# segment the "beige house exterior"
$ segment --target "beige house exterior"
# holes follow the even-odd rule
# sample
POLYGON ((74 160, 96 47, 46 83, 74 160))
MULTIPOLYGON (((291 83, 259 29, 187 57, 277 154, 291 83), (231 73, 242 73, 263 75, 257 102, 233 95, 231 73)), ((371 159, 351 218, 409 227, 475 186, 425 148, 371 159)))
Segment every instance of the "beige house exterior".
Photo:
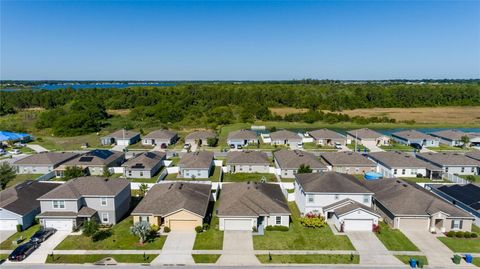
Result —
POLYGON ((134 223, 137 223, 141 221, 145 221, 145 217, 148 217, 146 221, 151 225, 155 225, 159 227, 163 225, 165 227, 169 227, 173 231, 190 231, 194 230, 198 226, 202 226, 203 222, 203 217, 184 209, 178 211, 164 217, 160 216, 150 215, 134 215, 133 218, 134 223))

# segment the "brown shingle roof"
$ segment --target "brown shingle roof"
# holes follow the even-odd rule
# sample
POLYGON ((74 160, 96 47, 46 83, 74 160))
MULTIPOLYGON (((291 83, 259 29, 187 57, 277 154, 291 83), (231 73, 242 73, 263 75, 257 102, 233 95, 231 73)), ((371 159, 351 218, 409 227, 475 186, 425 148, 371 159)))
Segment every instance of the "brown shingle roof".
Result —
POLYGON ((380 137, 384 136, 384 135, 378 132, 372 130, 368 128, 360 128, 362 129, 358 129, 347 131, 347 132, 350 136, 355 137, 355 136, 359 139, 376 139, 380 137))
POLYGON ((0 192, 0 207, 20 215, 23 215, 28 213, 35 209, 39 208, 40 204, 37 198, 53 190, 62 184, 56 183, 46 183, 38 181, 31 181, 29 180, 8 188, 0 192))
POLYGON ((164 217, 172 213, 182 209, 187 210, 204 218, 209 203, 211 188, 210 184, 189 183, 181 182, 176 182, 174 183, 162 183, 154 185, 147 193, 146 195, 133 211, 132 214, 142 215, 143 214, 150 214, 164 217))
POLYGON ((480 150, 476 150, 471 152, 466 153, 466 156, 473 159, 480 161, 480 150))
POLYGON ((298 134, 291 131, 285 130, 279 130, 281 131, 272 132, 270 135, 272 141, 283 140, 302 141, 302 136, 301 138, 298 134))
POLYGON ((96 149, 81 155, 73 159, 62 164, 62 166, 79 166, 100 165, 108 165, 125 154, 123 152, 106 150, 96 149))
POLYGON ((141 133, 129 130, 118 130, 104 137, 111 137, 117 139, 121 139, 125 138, 126 139, 130 139, 140 134, 141 133))
POLYGON ((179 160, 178 166, 184 168, 194 168, 209 169, 212 164, 212 163, 214 156, 213 152, 207 151, 199 151, 197 152, 191 152, 184 155, 183 156, 180 161, 179 160))
POLYGON ((189 134, 185 137, 185 140, 200 139, 205 140, 209 138, 214 138, 216 137, 216 133, 212 131, 204 130, 199 130, 201 131, 196 131, 189 134))
POLYGON ((379 163, 387 167, 392 168, 426 168, 430 170, 434 170, 437 171, 442 169, 427 162, 417 158, 411 154, 403 152, 393 151, 389 152, 380 152, 368 153, 368 156, 379 163))
POLYGON ((393 133, 392 136, 395 136, 404 140, 419 140, 417 139, 426 140, 438 140, 438 138, 432 136, 418 131, 416 130, 403 130, 405 131, 401 131, 393 133))
POLYGON ((279 165, 281 169, 298 169, 302 164, 308 165, 313 169, 327 169, 326 165, 321 162, 317 157, 310 153, 304 151, 296 150, 291 150, 283 149, 273 153, 275 159, 279 165))
POLYGON ((257 138, 257 134, 253 131, 249 130, 236 130, 238 131, 230 132, 228 135, 227 141, 228 140, 234 139, 239 140, 254 140, 257 138))
POLYGON ((150 169, 158 165, 165 158, 166 154, 165 152, 157 152, 151 151, 153 152, 145 152, 139 155, 138 155, 124 163, 122 166, 125 167, 132 169, 150 169))
POLYGON ((161 129, 163 130, 158 130, 150 132, 150 133, 143 137, 146 139, 159 139, 170 140, 174 138, 177 134, 176 132, 168 130, 165 130, 161 129))
POLYGON ((252 164, 269 165, 270 161, 267 155, 267 153, 260 151, 232 151, 228 153, 226 161, 227 164, 252 164))
POLYGON ((375 167, 376 164, 361 154, 354 152, 322 152, 321 157, 328 163, 333 166, 347 166, 368 167, 375 167))
POLYGON ((443 152, 439 153, 417 153, 418 157, 440 166, 480 166, 480 161, 475 160, 464 155, 464 154, 452 152, 443 152))
POLYGON ((459 130, 454 129, 450 129, 448 130, 444 130, 431 133, 431 135, 437 137, 453 141, 454 140, 460 140, 462 136, 468 135, 464 132, 459 130))
POLYGON ((322 193, 370 193, 372 192, 360 184, 356 178, 351 175, 334 172, 324 172, 320 173, 295 174, 296 182, 302 187, 305 192, 322 193))
POLYGON ((346 137, 341 134, 331 130, 324 128, 325 129, 321 129, 309 132, 309 135, 313 137, 315 140, 328 139, 346 139, 346 137))
POLYGON ((342 216, 358 209, 362 209, 374 215, 379 216, 379 215, 374 212, 373 209, 363 204, 361 204, 357 202, 353 202, 353 203, 348 204, 339 208, 335 209, 334 212, 338 217, 342 216))
POLYGON ((46 152, 42 153, 34 154, 25 158, 18 160, 13 163, 16 165, 47 165, 56 166, 77 156, 78 156, 78 154, 71 152, 46 152))
POLYGON ((218 210, 218 216, 250 216, 255 217, 273 214, 283 214, 290 215, 288 204, 282 191, 279 185, 275 184, 251 182, 247 182, 243 183, 234 183, 224 184, 221 191, 218 210))

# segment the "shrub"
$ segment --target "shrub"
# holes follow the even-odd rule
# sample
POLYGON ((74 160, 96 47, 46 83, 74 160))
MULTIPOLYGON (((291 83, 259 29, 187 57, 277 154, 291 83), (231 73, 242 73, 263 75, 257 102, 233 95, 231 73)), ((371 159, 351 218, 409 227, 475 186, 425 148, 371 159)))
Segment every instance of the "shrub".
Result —
POLYGON ((477 238, 478 236, 478 234, 477 233, 473 233, 473 231, 470 235, 471 238, 477 238))
POLYGON ((446 233, 446 236, 449 237, 454 237, 455 235, 455 231, 450 231, 446 233))
POLYGON ((266 231, 289 231, 289 227, 278 225, 272 226, 270 225, 265 228, 266 231))
POLYGON ((204 223, 203 225, 203 229, 205 230, 209 230, 210 226, 208 223, 204 223))
POLYGON ((163 231, 164 233, 168 233, 172 230, 168 227, 164 227, 163 231))
POLYGON ((463 238, 464 236, 464 232, 462 231, 457 231, 455 234, 456 237, 459 238, 463 238))
POLYGON ((94 220, 90 220, 84 222, 82 230, 83 230, 83 234, 88 237, 93 235, 97 232, 99 228, 99 224, 95 221, 94 220))
POLYGON ((373 228, 374 229, 372 229, 374 233, 376 233, 380 234, 381 230, 381 226, 377 224, 376 226, 374 223, 373 228))
POLYGON ((157 234, 159 230, 160 229, 158 225, 153 224, 152 226, 151 224, 151 230, 153 234, 157 234))
POLYGON ((465 232, 464 233, 464 238, 470 238, 471 237, 471 233, 467 231, 465 232))
POLYGON ((23 228, 21 224, 17 224, 16 227, 17 232, 22 232, 23 228))
POLYGON ((253 225, 252 230, 254 233, 258 232, 258 230, 256 226, 254 226, 253 225))
POLYGON ((201 226, 196 226, 195 229, 196 232, 199 233, 203 232, 203 227, 201 226))
POLYGON ((91 238, 93 242, 95 242, 103 240, 111 236, 112 234, 112 233, 111 229, 107 229, 105 230, 100 230, 94 233, 91 238))
POLYGON ((320 228, 325 226, 325 218, 319 214, 311 213, 311 212, 300 218, 300 222, 304 227, 313 228, 320 228))

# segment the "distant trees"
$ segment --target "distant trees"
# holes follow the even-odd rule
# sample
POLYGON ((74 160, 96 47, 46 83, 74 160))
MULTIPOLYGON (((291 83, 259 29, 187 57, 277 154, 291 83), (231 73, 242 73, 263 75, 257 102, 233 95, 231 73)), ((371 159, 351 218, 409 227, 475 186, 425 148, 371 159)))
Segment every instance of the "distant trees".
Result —
POLYGON ((465 135, 463 136, 462 136, 460 140, 462 143, 462 147, 465 147, 469 145, 467 144, 471 141, 470 140, 469 136, 465 135))
POLYGON ((0 186, 2 190, 4 190, 8 184, 8 183, 14 179, 15 179, 16 175, 14 167, 10 165, 10 164, 6 162, 2 162, 2 163, 0 166, 0 186))
POLYGON ((309 165, 301 164, 298 170, 297 171, 298 174, 308 173, 312 173, 312 170, 309 165))
POLYGON ((71 179, 84 176, 84 172, 82 168, 77 166, 68 166, 64 172, 64 174, 62 178, 63 180, 67 181, 71 179))
POLYGON ((218 143, 218 138, 208 138, 207 141, 207 145, 211 147, 215 147, 218 143))

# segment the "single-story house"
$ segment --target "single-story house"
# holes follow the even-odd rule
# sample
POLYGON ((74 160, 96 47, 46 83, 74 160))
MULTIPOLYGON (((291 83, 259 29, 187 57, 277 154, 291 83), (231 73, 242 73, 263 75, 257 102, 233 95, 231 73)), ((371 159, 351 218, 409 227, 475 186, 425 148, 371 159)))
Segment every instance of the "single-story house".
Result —
POLYGON ((258 151, 232 151, 228 153, 226 160, 226 164, 227 170, 231 173, 269 173, 271 161, 269 159, 266 152, 258 151))
POLYGON ((376 225, 377 227, 380 215, 374 212, 373 208, 366 206, 365 205, 351 200, 347 200, 342 206, 334 209, 332 218, 334 225, 338 231, 342 232, 349 231, 372 231, 376 225))
POLYGON ((71 231, 80 226, 85 220, 96 220, 103 224, 115 224, 129 211, 131 195, 130 181, 126 179, 111 179, 103 177, 81 177, 72 179, 40 197, 36 200, 40 201, 41 212, 38 216, 40 223, 43 227, 66 231, 71 231))
POLYGON ((207 218, 207 211, 211 198, 211 185, 207 184, 179 182, 173 183, 162 183, 154 185, 147 193, 131 214, 133 217, 133 223, 144 222, 161 227, 168 227, 173 231, 195 231, 195 227, 203 225, 204 218, 207 218))
POLYGON ((189 178, 193 179, 198 178, 202 179, 209 178, 210 174, 211 174, 214 163, 214 156, 213 152, 207 151, 198 151, 196 152, 190 152, 185 154, 180 160, 178 164, 179 170, 178 177, 183 178, 189 178))
POLYGON ((227 140, 227 144, 230 145, 234 145, 235 147, 240 146, 244 146, 248 144, 256 144, 260 141, 258 141, 257 133, 253 131, 249 130, 238 130, 228 134, 227 140))
POLYGON ((475 160, 480 161, 480 150, 473 150, 475 151, 468 152, 464 155, 470 158, 475 160))
POLYGON ((185 137, 185 143, 188 144, 192 145, 196 144, 200 146, 203 145, 207 145, 208 141, 208 139, 215 138, 217 137, 216 133, 212 131, 206 130, 198 130, 200 131, 196 131, 189 134, 185 137))
MULTIPOLYGON (((40 212, 40 204, 37 198, 61 185, 58 183, 48 183, 40 181, 26 181, 8 188, 0 192, 0 230, 16 230, 17 225, 21 225, 23 230, 28 228, 35 223, 35 218, 40 212)), ((7 238, 2 238, 2 241, 7 238)))
POLYGON ((327 129, 323 128, 325 129, 321 129, 309 132, 308 133, 314 140, 318 145, 327 146, 335 146, 336 143, 339 143, 341 145, 346 145, 347 143, 347 138, 343 135, 334 131, 327 129))
POLYGON ((155 130, 157 131, 150 132, 150 133, 143 137, 142 142, 143 145, 160 145, 163 149, 172 144, 175 144, 178 139, 178 135, 176 132, 168 130, 155 130))
POLYGON ((16 169, 16 174, 46 174, 51 172, 61 164, 74 158, 78 156, 78 153, 66 152, 44 152, 42 153, 34 154, 14 162, 13 165, 16 169))
POLYGON ((336 172, 350 174, 363 174, 367 172, 375 172, 377 169, 377 165, 372 161, 363 155, 359 153, 353 152, 321 152, 321 159, 326 163, 329 170, 336 172))
POLYGON ((217 215, 219 218, 219 230, 240 230, 251 231, 255 228, 261 233, 266 226, 284 226, 289 227, 290 217, 290 212, 287 201, 279 185, 275 184, 251 182, 235 183, 223 184, 219 200, 219 205, 217 211, 217 215))
POLYGON ((123 163, 125 159, 125 155, 123 152, 97 149, 91 151, 84 154, 78 156, 68 161, 63 163, 54 169, 57 177, 63 177, 65 171, 67 167, 71 167, 75 166, 84 169, 86 175, 104 175, 104 170, 110 167, 118 167, 123 163))
POLYGON ((152 151, 154 152, 145 152, 140 154, 129 160, 122 165, 124 168, 124 176, 127 178, 151 178, 158 173, 163 166, 163 162, 166 158, 166 153, 162 152, 158 152, 152 151))
POLYGON ((368 128, 360 128, 362 129, 358 129, 347 131, 347 144, 357 141, 358 144, 361 144, 367 146, 371 145, 376 146, 380 146, 389 145, 390 143, 390 137, 389 137, 378 132, 372 130, 368 128))
POLYGON ((461 153, 452 152, 448 152, 434 153, 428 152, 430 153, 417 153, 416 157, 437 166, 442 168, 444 173, 463 175, 478 175, 480 167, 480 161, 470 158, 461 153))
POLYGON ((430 135, 438 138, 440 142, 440 143, 445 144, 450 146, 454 146, 458 147, 463 146, 462 137, 467 136, 470 140, 470 135, 462 131, 454 129, 450 129, 448 130, 444 130, 430 133, 430 135))
POLYGON ((425 147, 438 147, 440 139, 424 133, 420 132, 416 130, 406 130, 402 131, 396 132, 391 135, 394 140, 399 143, 407 145, 410 145, 414 143, 418 144, 425 147))
POLYGON ((279 171, 281 177, 286 178, 295 178, 295 175, 301 165, 309 166, 313 173, 314 172, 327 171, 327 166, 323 163, 316 156, 311 153, 299 150, 291 150, 283 149, 278 151, 273 152, 275 166, 279 171))
POLYGON ((134 144, 141 140, 140 135, 140 133, 128 130, 122 129, 101 138, 101 144, 104 145, 109 145, 113 144, 120 145, 128 146, 129 145, 134 144))
POLYGON ((273 132, 270 134, 271 142, 272 145, 285 145, 289 146, 290 145, 295 145, 302 144, 303 139, 300 135, 291 131, 285 130, 281 130, 279 131, 273 132))
POLYGON ((376 152, 368 153, 368 158, 377 163, 378 172, 384 175, 384 177, 421 177, 433 179, 442 179, 442 168, 417 158, 413 154, 404 152, 394 151, 389 151, 387 152, 376 152))

